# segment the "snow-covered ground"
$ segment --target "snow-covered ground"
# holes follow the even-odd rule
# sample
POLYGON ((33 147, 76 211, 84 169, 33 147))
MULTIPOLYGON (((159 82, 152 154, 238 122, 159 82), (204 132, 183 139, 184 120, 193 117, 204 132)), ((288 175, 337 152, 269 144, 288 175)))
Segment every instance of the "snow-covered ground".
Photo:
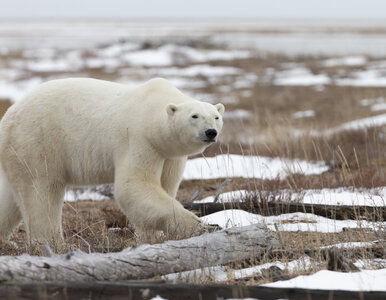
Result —
MULTIPOLYGON (((371 189, 357 189, 346 187, 348 188, 314 190, 312 189, 302 191, 301 193, 294 193, 286 190, 277 191, 271 195, 279 195, 282 200, 287 201, 292 201, 297 203, 301 203, 338 206, 338 205, 357 206, 362 206, 381 207, 386 206, 386 187, 382 187, 371 189)), ((259 198, 256 192, 243 190, 237 190, 229 192, 223 193, 218 196, 218 202, 238 202, 243 201, 251 197, 259 198)), ((214 201, 215 196, 210 196, 203 199, 194 201, 197 203, 210 203, 214 201)), ((265 197, 270 192, 264 191, 265 197)))
MULTIPOLYGON (((307 134, 313 137, 327 137, 341 132, 353 130, 365 130, 369 128, 376 127, 381 127, 386 125, 386 113, 355 120, 347 122, 335 127, 331 127, 327 129, 323 130, 305 130, 293 129, 293 133, 297 136, 301 136, 307 134)), ((379 111, 383 110, 384 103, 379 105, 380 108, 379 111)), ((373 105, 377 108, 378 106, 373 105)))
POLYGON ((302 160, 293 160, 281 158, 273 158, 258 156, 226 155, 219 155, 215 157, 199 158, 188 160, 183 176, 184 180, 197 179, 228 178, 236 177, 251 178, 272 179, 279 178, 283 179, 290 174, 295 174, 295 173, 308 175, 313 174, 320 174, 327 171, 328 169, 324 162, 313 163, 302 160))
POLYGON ((302 213, 298 212, 294 213, 283 214, 276 216, 264 216, 247 212, 239 209, 228 209, 201 217, 202 221, 207 224, 217 224, 223 228, 227 228, 245 226, 253 224, 265 224, 268 229, 275 230, 275 224, 280 231, 287 231, 291 232, 306 231, 326 233, 337 233, 350 228, 366 228, 376 230, 386 228, 386 222, 373 222, 362 220, 336 220, 323 217, 308 213, 302 213))
POLYGON ((266 287, 287 288, 300 288, 309 289, 332 290, 366 291, 386 291, 386 269, 381 269, 377 270, 362 270, 359 272, 335 272, 327 270, 322 270, 311 275, 299 276, 289 280, 283 281, 279 281, 261 285, 266 287))
POLYGON ((86 189, 71 190, 73 189, 67 189, 65 193, 64 200, 65 201, 71 202, 83 200, 90 200, 97 201, 106 200, 110 199, 110 198, 97 191, 93 191, 88 188, 84 188, 86 189))
POLYGON ((382 126, 386 125, 386 114, 381 114, 376 116, 375 116, 356 120, 345 123, 337 127, 328 129, 324 131, 315 134, 317 134, 330 135, 335 133, 344 131, 345 130, 357 130, 364 129, 377 126, 382 126))
POLYGON ((331 79, 327 75, 323 74, 313 74, 309 69, 303 68, 293 68, 288 70, 282 71, 276 71, 275 76, 274 84, 279 85, 291 86, 293 85, 298 86, 321 85, 331 84, 331 79))

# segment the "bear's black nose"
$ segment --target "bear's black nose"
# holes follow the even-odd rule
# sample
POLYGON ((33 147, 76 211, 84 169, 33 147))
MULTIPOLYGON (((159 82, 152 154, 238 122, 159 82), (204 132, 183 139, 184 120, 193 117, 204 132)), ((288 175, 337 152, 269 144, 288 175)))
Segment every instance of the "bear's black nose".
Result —
POLYGON ((217 135, 217 131, 214 129, 209 129, 205 131, 206 136, 211 140, 213 140, 217 135))

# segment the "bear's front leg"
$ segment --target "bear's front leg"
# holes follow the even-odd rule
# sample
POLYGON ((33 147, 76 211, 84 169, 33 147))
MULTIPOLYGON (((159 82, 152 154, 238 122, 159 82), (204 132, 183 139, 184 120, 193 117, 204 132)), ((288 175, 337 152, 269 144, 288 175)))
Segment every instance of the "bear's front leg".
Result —
POLYGON ((163 167, 161 179, 161 184, 163 188, 172 198, 176 198, 177 193, 183 174, 187 159, 187 157, 181 157, 183 158, 169 159, 165 160, 163 167))
POLYGON ((137 157, 136 162, 129 158, 127 163, 122 164, 116 169, 115 180, 115 198, 118 204, 129 220, 139 231, 150 232, 161 230, 170 237, 183 238, 198 234, 202 232, 204 227, 198 217, 184 208, 181 204, 167 193, 161 186, 161 176, 164 161, 155 159, 149 162, 150 156, 147 156, 146 169, 143 165, 143 161, 138 160, 138 156, 131 155, 130 158, 137 157))

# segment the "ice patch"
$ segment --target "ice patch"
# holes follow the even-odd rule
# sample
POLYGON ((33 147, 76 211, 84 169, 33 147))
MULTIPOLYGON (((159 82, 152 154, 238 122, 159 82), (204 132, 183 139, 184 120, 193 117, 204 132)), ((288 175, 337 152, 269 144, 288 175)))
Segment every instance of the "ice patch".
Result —
POLYGON ((294 160, 282 158, 273 158, 258 156, 226 155, 219 155, 215 157, 199 158, 188 160, 183 176, 184 180, 197 179, 229 178, 234 177, 251 178, 272 179, 279 178, 284 179, 287 175, 297 173, 307 175, 316 174, 320 174, 327 171, 328 169, 324 162, 319 162, 313 163, 302 160, 294 160))

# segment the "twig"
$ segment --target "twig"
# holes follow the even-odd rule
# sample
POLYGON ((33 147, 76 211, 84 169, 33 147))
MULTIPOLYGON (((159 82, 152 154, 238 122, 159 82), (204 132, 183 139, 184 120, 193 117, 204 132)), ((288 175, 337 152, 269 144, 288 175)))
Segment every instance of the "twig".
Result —
POLYGON ((278 235, 280 246, 281 244, 282 249, 285 249, 284 244, 281 233, 279 230, 279 229, 276 223, 274 223, 274 226, 276 231, 278 235))
POLYGON ((84 238, 79 235, 80 234, 75 233, 74 236, 76 236, 82 240, 88 247, 88 252, 89 254, 92 253, 91 250, 91 246, 84 238))
POLYGON ((189 201, 189 202, 193 202, 200 196, 201 192, 201 190, 197 190, 193 195, 189 201))
POLYGON ((218 199, 219 199, 219 195, 221 194, 225 187, 230 181, 231 183, 231 179, 227 178, 229 179, 227 179, 222 183, 217 191, 213 202, 216 203, 217 203, 218 199))

